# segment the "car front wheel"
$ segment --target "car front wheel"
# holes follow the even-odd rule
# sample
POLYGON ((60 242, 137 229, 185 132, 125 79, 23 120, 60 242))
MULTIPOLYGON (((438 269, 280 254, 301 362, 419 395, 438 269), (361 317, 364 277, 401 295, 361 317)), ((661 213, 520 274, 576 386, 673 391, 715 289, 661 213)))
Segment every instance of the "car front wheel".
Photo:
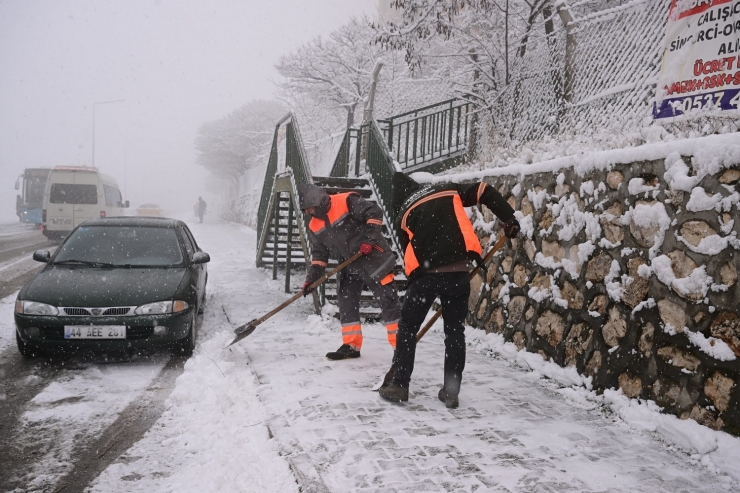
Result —
POLYGON ((206 288, 204 285, 203 291, 202 298, 198 308, 198 314, 200 315, 204 314, 204 306, 205 308, 207 293, 206 288))
POLYGON ((188 356, 192 355, 195 348, 196 342, 196 315, 198 310, 197 308, 192 311, 192 313, 190 321, 190 325, 188 334, 185 338, 178 342, 178 344, 176 347, 176 354, 188 356))

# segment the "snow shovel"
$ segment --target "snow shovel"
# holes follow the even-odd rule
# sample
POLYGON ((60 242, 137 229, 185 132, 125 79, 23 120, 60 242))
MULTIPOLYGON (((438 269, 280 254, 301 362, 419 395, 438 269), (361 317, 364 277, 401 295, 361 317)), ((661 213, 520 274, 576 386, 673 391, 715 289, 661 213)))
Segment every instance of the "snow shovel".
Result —
MULTIPOLYGON (((251 334, 256 328, 259 325, 298 299, 303 296, 303 291, 299 291, 293 296, 278 306, 268 313, 262 316, 236 328, 234 331, 236 335, 234 339, 231 343, 224 347, 224 349, 238 342, 251 334)), ((332 270, 310 285, 310 290, 312 291, 322 284, 329 278, 342 270, 364 254, 358 252, 340 264, 332 270)))
MULTIPOLYGON (((481 269, 506 242, 509 239, 505 236, 502 236, 485 256, 482 263, 477 265, 469 274, 469 279, 472 279, 481 269)), ((418 343, 421 339, 431 327, 442 315, 442 308, 440 307, 432 317, 417 334, 416 340, 418 343)), ((376 391, 383 387, 389 385, 391 382, 396 370, 396 366, 394 362, 382 381, 381 385, 377 385, 372 389, 376 391)))

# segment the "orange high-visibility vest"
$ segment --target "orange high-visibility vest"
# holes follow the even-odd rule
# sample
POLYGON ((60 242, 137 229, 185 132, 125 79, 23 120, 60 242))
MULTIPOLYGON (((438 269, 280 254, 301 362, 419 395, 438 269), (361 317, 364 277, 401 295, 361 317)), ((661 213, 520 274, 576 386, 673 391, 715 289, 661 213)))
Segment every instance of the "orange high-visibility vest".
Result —
POLYGON ((431 201, 447 197, 451 197, 457 223, 464 240, 466 251, 481 254, 482 250, 480 243, 472 225, 466 214, 460 197, 457 191, 451 190, 447 190, 427 195, 411 205, 405 212, 401 221, 400 227, 409 236, 409 242, 404 253, 405 271, 407 276, 419 267, 420 263, 412 244, 414 233, 409 228, 407 224, 407 219, 409 215, 413 210, 421 205, 431 201))

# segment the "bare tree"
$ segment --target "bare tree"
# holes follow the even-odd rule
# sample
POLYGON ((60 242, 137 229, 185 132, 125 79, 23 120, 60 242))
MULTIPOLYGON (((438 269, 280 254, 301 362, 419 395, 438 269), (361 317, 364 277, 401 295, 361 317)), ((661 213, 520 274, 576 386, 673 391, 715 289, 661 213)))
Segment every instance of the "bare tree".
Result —
POLYGON ((372 70, 376 61, 384 52, 380 46, 371 43, 374 33, 368 20, 353 18, 350 22, 331 33, 327 39, 318 38, 299 47, 295 52, 281 57, 276 66, 277 70, 286 79, 281 84, 282 94, 291 107, 295 105, 306 105, 307 101, 345 114, 345 128, 354 124, 357 111, 361 109, 370 88, 372 70))
POLYGON ((195 143, 196 150, 198 151, 197 162, 218 177, 237 180, 246 170, 266 163, 272 140, 275 124, 286 111, 283 105, 277 101, 254 100, 220 119, 205 123, 199 128, 195 143))
POLYGON ((519 59, 524 57, 533 25, 545 6, 551 0, 393 0, 392 5, 403 12, 402 22, 378 26, 375 41, 386 47, 406 50, 406 62, 413 67, 421 67, 425 65, 448 66, 448 73, 456 74, 454 81, 461 93, 468 93, 474 98, 482 93, 495 94, 506 89, 512 81, 512 72, 519 59))

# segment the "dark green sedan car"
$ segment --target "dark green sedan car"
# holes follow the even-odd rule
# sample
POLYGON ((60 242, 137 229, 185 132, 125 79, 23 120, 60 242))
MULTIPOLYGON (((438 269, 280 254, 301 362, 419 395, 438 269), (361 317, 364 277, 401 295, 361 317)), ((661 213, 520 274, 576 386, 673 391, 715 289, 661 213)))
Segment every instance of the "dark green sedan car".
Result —
POLYGON ((170 347, 180 354, 192 354, 196 344, 197 315, 204 305, 206 292, 208 254, 201 251, 186 224, 178 220, 163 218, 115 217, 87 221, 73 230, 53 255, 44 250, 35 252, 32 258, 47 264, 19 293, 15 307, 16 339, 22 356, 31 357, 81 349, 109 351, 118 350, 133 350, 155 346, 170 347))

